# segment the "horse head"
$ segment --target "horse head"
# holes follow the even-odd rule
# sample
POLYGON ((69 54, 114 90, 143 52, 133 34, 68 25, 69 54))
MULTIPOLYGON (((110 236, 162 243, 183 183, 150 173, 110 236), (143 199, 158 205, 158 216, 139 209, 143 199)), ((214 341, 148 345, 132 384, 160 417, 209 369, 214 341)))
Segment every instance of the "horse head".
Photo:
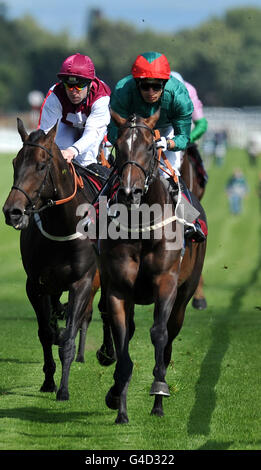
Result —
POLYGON ((25 129, 22 121, 18 117, 17 122, 17 127, 23 143, 22 147, 13 161, 14 174, 13 185, 3 208, 6 223, 19 230, 26 228, 28 226, 30 214, 35 210, 39 209, 54 191, 54 185, 50 177, 54 151, 59 148, 54 144, 54 140, 56 133, 57 124, 49 131, 47 135, 41 130, 34 131, 28 134, 25 129))
POLYGON ((111 111, 112 118, 118 127, 119 132, 115 147, 116 151, 116 159, 115 163, 118 170, 120 181, 118 192, 118 202, 122 203, 128 206, 134 204, 136 207, 140 205, 142 197, 146 192, 150 184, 154 180, 158 164, 157 157, 157 153, 153 130, 160 114, 160 109, 154 115, 148 118, 142 118, 136 115, 132 115, 126 120, 113 111, 111 111))

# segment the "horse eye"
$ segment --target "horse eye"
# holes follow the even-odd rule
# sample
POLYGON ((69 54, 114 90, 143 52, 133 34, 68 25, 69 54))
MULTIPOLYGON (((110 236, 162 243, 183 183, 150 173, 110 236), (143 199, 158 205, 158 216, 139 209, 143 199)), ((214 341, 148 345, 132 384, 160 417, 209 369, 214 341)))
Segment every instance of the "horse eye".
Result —
POLYGON ((36 170, 39 171, 41 171, 45 169, 46 164, 43 162, 38 162, 36 166, 36 170))

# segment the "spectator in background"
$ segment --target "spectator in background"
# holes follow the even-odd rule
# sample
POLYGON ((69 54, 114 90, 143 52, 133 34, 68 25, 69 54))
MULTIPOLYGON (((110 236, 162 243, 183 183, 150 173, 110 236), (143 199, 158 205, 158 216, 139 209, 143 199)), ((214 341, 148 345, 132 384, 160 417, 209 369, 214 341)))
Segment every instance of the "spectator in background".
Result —
POLYGON ((248 192, 248 185, 242 172, 240 168, 235 169, 233 174, 229 180, 226 186, 226 190, 228 197, 229 201, 230 213, 237 215, 242 212, 242 203, 244 198, 248 192))
POLYGON ((220 130, 222 131, 217 131, 214 136, 214 147, 215 161, 218 167, 223 165, 227 150, 227 134, 225 130, 220 130))
POLYGON ((257 164, 257 158, 261 153, 261 134, 258 132, 252 132, 249 136, 247 144, 247 151, 249 159, 249 162, 251 166, 256 166, 257 164))

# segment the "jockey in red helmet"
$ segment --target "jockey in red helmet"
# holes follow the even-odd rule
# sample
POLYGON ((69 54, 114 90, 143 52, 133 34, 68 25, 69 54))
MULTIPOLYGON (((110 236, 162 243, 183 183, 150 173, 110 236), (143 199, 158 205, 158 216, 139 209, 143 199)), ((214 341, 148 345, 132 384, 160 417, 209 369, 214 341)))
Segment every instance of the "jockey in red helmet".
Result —
POLYGON ((171 72, 169 63, 165 55, 155 52, 143 53, 145 54, 138 55, 132 67, 132 76, 136 79, 159 79, 167 81, 170 77, 171 72))
POLYGON ((39 127, 47 133, 56 123, 59 119, 59 124, 56 138, 56 142, 60 149, 65 159, 70 162, 73 158, 78 163, 84 167, 97 162, 97 156, 99 151, 99 147, 107 131, 107 126, 110 120, 109 106, 110 90, 108 86, 102 81, 96 77, 94 64, 88 56, 77 53, 66 58, 62 64, 59 73, 57 74, 60 81, 51 87, 43 103, 40 114, 39 127))
MULTIPOLYGON (((111 100, 110 105, 112 109, 123 117, 127 118, 130 114, 135 113, 145 118, 155 113, 160 106, 160 117, 157 123, 157 127, 160 131, 162 137, 160 142, 172 166, 179 176, 180 158, 179 150, 184 150, 189 142, 193 105, 185 86, 177 80, 171 77, 171 71, 169 63, 165 55, 157 52, 147 52, 137 56, 135 61, 132 66, 132 74, 124 78, 118 82, 111 96, 111 100)), ((117 129, 112 120, 109 126, 108 138, 111 143, 114 143, 117 136, 117 129)))
MULTIPOLYGON (((134 113, 146 118, 152 115, 160 108, 160 116, 156 126, 160 132, 161 138, 156 145, 162 148, 177 176, 179 176, 180 160, 180 151, 186 149, 190 139, 190 132, 192 119, 193 105, 185 85, 175 78, 171 76, 171 71, 169 63, 165 55, 157 52, 147 52, 137 56, 131 70, 132 74, 125 77, 118 82, 111 96, 110 105, 111 109, 117 113, 123 118, 127 118, 134 113)), ((198 221, 193 229, 185 227, 185 235, 192 236, 199 241, 206 240, 198 221)), ((117 138, 118 129, 112 119, 108 128, 108 139, 113 145, 117 138)), ((191 200, 188 191, 184 194, 191 200)), ((163 177, 169 177, 163 172, 163 177)))

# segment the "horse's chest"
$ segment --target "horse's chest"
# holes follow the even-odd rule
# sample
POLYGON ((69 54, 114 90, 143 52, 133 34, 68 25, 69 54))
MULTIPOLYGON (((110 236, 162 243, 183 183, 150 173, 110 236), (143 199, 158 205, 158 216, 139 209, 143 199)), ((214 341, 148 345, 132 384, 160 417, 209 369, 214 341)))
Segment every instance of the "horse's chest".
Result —
POLYGON ((40 261, 38 257, 38 265, 34 269, 34 276, 36 276, 41 289, 51 294, 60 290, 64 291, 69 289, 70 284, 82 278, 88 270, 88 266, 86 266, 86 257, 79 258, 78 256, 66 256, 63 251, 63 256, 59 256, 59 249, 55 254, 54 252, 51 258, 46 255, 40 261))

